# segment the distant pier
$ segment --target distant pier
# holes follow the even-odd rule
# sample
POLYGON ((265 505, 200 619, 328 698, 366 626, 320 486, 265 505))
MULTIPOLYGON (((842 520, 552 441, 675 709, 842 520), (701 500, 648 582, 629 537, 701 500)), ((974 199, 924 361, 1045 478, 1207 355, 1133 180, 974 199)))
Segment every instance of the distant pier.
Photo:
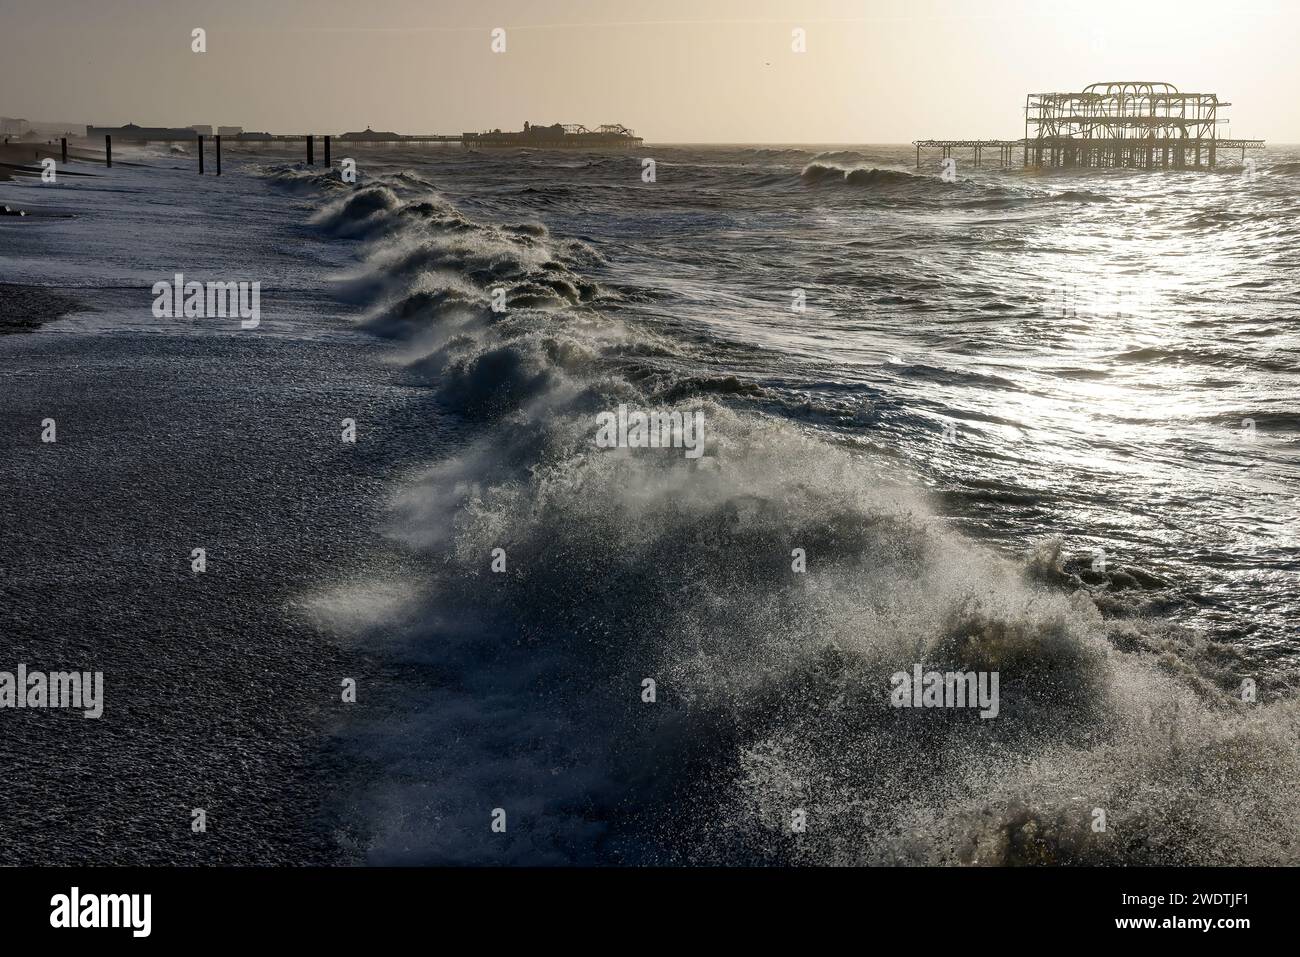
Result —
MULTIPOLYGON (((623 124, 604 124, 592 130, 580 124, 558 124, 539 126, 525 122, 522 132, 507 132, 497 129, 481 133, 441 134, 401 134, 369 129, 337 135, 303 134, 275 134, 267 132, 248 132, 239 127, 219 127, 214 141, 217 175, 222 171, 222 143, 280 146, 290 149, 305 149, 305 165, 316 166, 315 142, 320 139, 324 148, 324 166, 332 167, 332 147, 336 144, 359 146, 407 146, 455 144, 469 150, 505 149, 572 150, 626 150, 641 146, 644 140, 623 124)), ((112 167, 111 152, 113 139, 135 145, 158 144, 186 144, 196 146, 198 174, 205 174, 205 139, 212 135, 212 126, 199 126, 184 128, 127 126, 120 127, 86 126, 86 140, 103 138, 106 167, 112 167)))
POLYGON ((1184 93, 1166 82, 1127 81, 1092 84, 1080 92, 1031 94, 1026 97, 1024 138, 1017 140, 915 140, 917 167, 921 165, 922 149, 942 149, 944 158, 950 158, 954 149, 973 149, 975 166, 982 166, 983 150, 998 149, 1001 166, 1011 166, 1018 147, 1023 168, 1109 168, 1194 170, 1216 168, 1221 150, 1240 151, 1243 164, 1247 150, 1264 149, 1265 140, 1219 138, 1217 128, 1228 120, 1219 112, 1232 104, 1220 101, 1216 94, 1184 93))
POLYGON ((950 158, 954 149, 972 149, 974 154, 974 165, 979 168, 982 164, 983 151, 987 149, 997 149, 999 156, 999 165, 1005 167, 1013 164, 1013 151, 1023 145, 1023 140, 928 140, 914 141, 913 144, 916 148, 916 164, 919 169, 921 165, 921 149, 937 148, 942 150, 943 158, 950 158))
MULTIPOLYGON (((911 143, 916 149, 916 168, 922 168, 922 149, 941 149, 943 158, 950 158, 955 150, 972 151, 974 167, 992 164, 982 163, 982 151, 992 148, 999 149, 999 165, 1003 167, 1013 166, 1017 162, 1014 156, 1016 150, 1022 151, 1021 161, 1025 167, 1043 164, 1031 164, 1023 152, 1026 148, 1037 149, 1036 141, 1017 140, 918 140, 911 143)), ((1245 161, 1247 151, 1264 149, 1267 141, 1260 139, 1216 139, 1217 153, 1241 150, 1241 162, 1245 161)))
MULTIPOLYGON (((296 148, 306 144, 308 156, 313 157, 315 139, 331 140, 335 143, 374 146, 454 144, 470 149, 515 148, 555 149, 626 149, 641 145, 644 141, 623 124, 604 124, 592 130, 580 124, 555 124, 545 127, 525 123, 522 132, 504 132, 499 129, 479 133, 469 132, 454 134, 406 134, 368 129, 333 136, 307 133, 278 134, 222 128, 222 137, 227 144, 278 145, 296 148)), ((206 130, 211 131, 210 127, 173 128, 161 127, 143 127, 130 124, 123 127, 87 127, 86 139, 114 136, 119 143, 144 144, 200 144, 206 130)))

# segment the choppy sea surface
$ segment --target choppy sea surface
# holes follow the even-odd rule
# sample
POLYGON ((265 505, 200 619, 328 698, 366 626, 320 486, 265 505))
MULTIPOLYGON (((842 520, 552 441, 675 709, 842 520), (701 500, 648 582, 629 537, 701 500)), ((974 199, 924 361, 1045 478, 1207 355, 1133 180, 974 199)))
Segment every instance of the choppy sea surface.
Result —
POLYGON ((360 189, 300 168, 267 171, 280 188, 320 193, 319 227, 360 244, 365 263, 351 290, 372 305, 369 328, 394 339, 408 369, 466 423, 465 447, 400 485, 393 533, 430 557, 431 576, 379 614, 387 641, 436 675, 427 702, 408 716, 369 853, 379 859, 890 862, 1025 861, 1295 861, 1300 769, 1296 710, 1300 341, 1294 309, 1300 287, 1300 161, 1286 149, 1209 174, 959 168, 953 183, 903 149, 651 148, 653 183, 639 155, 391 153, 367 159, 360 189), (914 665, 1001 673, 999 719, 890 709, 886 676, 914 665), (709 453, 698 464, 662 450, 603 451, 593 444, 595 416, 622 403, 638 409, 704 409, 709 453), (487 793, 523 817, 519 832, 475 834, 487 793), (494 313, 489 295, 505 288, 510 308, 494 313), (489 570, 495 548, 509 556, 505 574, 489 570), (641 700, 645 677, 656 680, 657 703, 641 700), (793 810, 816 824, 792 834, 793 810))
POLYGON ((328 746, 354 768, 335 811, 351 857, 374 863, 1296 863, 1300 855, 1300 629, 1300 405, 1300 152, 1283 147, 1209 173, 971 169, 959 156, 955 182, 905 148, 649 147, 629 155, 403 149, 358 154, 358 182, 266 154, 231 157, 344 264, 321 277, 384 350, 402 385, 432 399, 441 417, 436 437, 408 427, 384 492, 384 535, 405 561, 359 558, 346 584, 302 585, 319 625, 381 660, 395 680, 384 703, 328 746), (1000 674, 1000 715, 890 707, 890 675, 914 667, 1000 674), (706 454, 696 461, 672 449, 604 449, 594 441, 599 414, 619 408, 703 412, 706 454))

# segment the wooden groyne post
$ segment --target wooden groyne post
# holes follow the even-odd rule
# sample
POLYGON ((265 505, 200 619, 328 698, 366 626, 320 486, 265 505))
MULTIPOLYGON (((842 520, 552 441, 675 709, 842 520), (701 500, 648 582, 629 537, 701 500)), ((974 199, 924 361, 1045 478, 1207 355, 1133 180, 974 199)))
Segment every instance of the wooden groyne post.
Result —
POLYGON ((105 135, 106 168, 112 168, 112 139, 111 135, 105 135))
POLYGON ((67 138, 62 136, 61 141, 61 156, 63 165, 67 165, 68 161, 68 153, 67 138))
POLYGON ((198 159, 198 171, 200 175, 204 175, 204 136, 200 133, 197 137, 198 159))
POLYGON ((215 140, 216 175, 220 176, 222 173, 222 154, 221 150, 222 138, 220 134, 216 134, 215 140))
POLYGON ((323 138, 324 156, 324 165, 328 170, 331 166, 331 136, 326 134, 323 138))
POLYGON ((306 164, 310 166, 315 166, 314 153, 314 137, 309 134, 306 138, 306 164))

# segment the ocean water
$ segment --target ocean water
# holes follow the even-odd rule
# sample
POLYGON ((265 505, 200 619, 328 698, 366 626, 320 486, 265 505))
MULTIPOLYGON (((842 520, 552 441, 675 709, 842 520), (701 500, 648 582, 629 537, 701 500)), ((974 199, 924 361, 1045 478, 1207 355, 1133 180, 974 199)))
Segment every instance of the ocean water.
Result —
POLYGON ((1300 828, 1296 509, 1300 472, 1299 371, 1300 153, 1282 148, 1211 174, 959 169, 952 183, 906 148, 650 148, 656 181, 644 181, 642 156, 398 149, 358 155, 359 183, 266 154, 227 157, 270 215, 294 224, 313 264, 283 267, 297 287, 316 275, 335 307, 310 297, 293 333, 311 339, 310 309, 334 310, 383 357, 353 373, 407 413, 388 446, 369 446, 374 503, 355 520, 374 524, 384 544, 358 543, 352 567, 296 580, 293 599, 318 630, 383 677, 364 711, 318 745, 340 776, 322 784, 327 829, 345 859, 371 863, 672 864, 1296 863, 1300 828), (891 708, 890 675, 914 667, 999 672, 999 715, 891 708), (705 454, 598 446, 597 417, 619 408, 703 413, 705 454))
POLYGON ((907 149, 657 148, 653 183, 638 156, 412 151, 363 158, 359 189, 299 168, 266 171, 281 188, 320 197, 319 228, 356 246, 364 262, 350 291, 407 372, 464 424, 464 446, 395 483, 391 534, 430 561, 427 580, 386 591, 356 628, 426 676, 394 726, 381 721, 360 740, 385 771, 364 790, 371 832, 363 854, 376 861, 949 863, 964 862, 1295 862, 1300 772, 1296 711, 1300 339, 1297 335, 1300 157, 1286 150, 1211 174, 997 170, 913 170, 907 149), (1001 672, 999 719, 891 709, 887 676, 913 666, 1001 672), (698 461, 660 449, 601 450, 592 439, 598 414, 618 407, 704 411, 708 454, 698 461), (517 815, 506 835, 488 831, 489 807, 517 815), (656 680, 657 702, 642 702, 642 679, 656 680), (508 310, 490 309, 495 288, 507 290, 508 310), (504 574, 489 569, 496 548, 508 557, 504 574), (795 548, 806 550, 807 573, 792 570, 795 548), (812 823, 792 834, 795 809, 812 823))

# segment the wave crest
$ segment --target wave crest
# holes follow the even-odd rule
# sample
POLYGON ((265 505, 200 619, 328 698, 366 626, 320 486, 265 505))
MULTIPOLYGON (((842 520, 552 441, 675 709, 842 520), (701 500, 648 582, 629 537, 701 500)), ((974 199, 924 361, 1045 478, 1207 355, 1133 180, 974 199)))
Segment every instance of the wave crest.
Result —
MULTIPOLYGON (((370 327, 406 340, 408 370, 457 421, 457 449, 399 484, 390 531, 420 570, 397 604, 375 603, 353 636, 413 680, 399 706, 348 738, 377 774, 355 797, 366 838, 358 856, 374 863, 1042 863, 1295 862, 1295 849, 1276 836, 1300 831, 1297 706, 1283 699, 1245 708, 1225 691, 1232 668, 1202 672, 1184 634, 1153 621, 1109 619, 1049 546, 1027 562, 1011 561, 950 531, 920 493, 887 481, 871 460, 752 410, 753 389, 734 376, 683 379, 655 360, 677 347, 648 328, 618 321, 615 295, 582 275, 595 252, 536 228, 478 224, 431 196, 407 198, 375 185, 327 202, 316 223, 332 235, 365 235, 370 243, 359 290, 374 301, 370 327), (970 712, 892 709, 889 678, 918 664, 929 669, 999 671, 1002 712, 993 722, 970 712), (619 406, 703 414, 705 455, 691 460, 678 449, 597 448, 596 416, 619 406), (510 809, 509 832, 489 834, 484 813, 491 806, 510 809), (808 812, 808 833, 789 833, 793 808, 808 812), (1096 808, 1107 812, 1107 831, 1092 830, 1096 808), (656 703, 642 700, 646 679, 655 681, 656 703)), ((811 163, 804 178, 878 190, 949 190, 933 177, 811 163)))

